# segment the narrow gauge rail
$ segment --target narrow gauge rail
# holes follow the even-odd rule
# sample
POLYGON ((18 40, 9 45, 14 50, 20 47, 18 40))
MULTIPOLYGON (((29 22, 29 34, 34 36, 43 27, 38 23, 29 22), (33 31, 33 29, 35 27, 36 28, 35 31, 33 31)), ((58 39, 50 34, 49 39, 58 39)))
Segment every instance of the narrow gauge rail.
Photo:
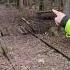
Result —
POLYGON ((6 52, 1 43, 0 41, 1 46, 0 46, 3 53, 2 53, 5 58, 7 59, 13 70, 16 70, 11 61, 6 52))
MULTIPOLYGON (((44 41, 44 40, 39 37, 34 33, 27 29, 26 29, 31 35, 38 39, 47 46, 54 50, 58 53, 62 55, 64 57, 69 61, 70 61, 70 57, 66 55, 62 52, 54 47, 48 43, 44 41)), ((29 24, 31 23, 29 22, 24 18, 22 18, 23 22, 24 20, 27 25, 28 25, 31 30, 33 30, 33 29, 29 24)))

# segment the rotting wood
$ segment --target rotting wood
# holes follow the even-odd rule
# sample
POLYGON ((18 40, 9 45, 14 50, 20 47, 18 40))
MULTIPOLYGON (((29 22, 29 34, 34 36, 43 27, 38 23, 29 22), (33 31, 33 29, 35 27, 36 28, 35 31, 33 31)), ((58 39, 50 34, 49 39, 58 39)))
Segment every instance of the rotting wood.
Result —
POLYGON ((24 20, 27 24, 27 25, 32 32, 36 32, 35 31, 30 25, 30 23, 23 18, 21 19, 24 20))
POLYGON ((35 14, 37 14, 37 18, 43 20, 55 20, 53 19, 57 16, 51 11, 46 12, 48 11, 40 11, 35 14))
MULTIPOLYGON (((26 29, 31 35, 38 39, 49 47, 54 50, 58 53, 62 55, 64 57, 69 61, 70 61, 70 57, 69 57, 59 50, 54 47, 48 43, 46 42, 42 39, 36 35, 34 35, 36 34, 32 32, 27 29, 26 29)), ((24 18, 21 19, 26 22, 27 26, 28 25, 31 23, 29 22, 24 18)))

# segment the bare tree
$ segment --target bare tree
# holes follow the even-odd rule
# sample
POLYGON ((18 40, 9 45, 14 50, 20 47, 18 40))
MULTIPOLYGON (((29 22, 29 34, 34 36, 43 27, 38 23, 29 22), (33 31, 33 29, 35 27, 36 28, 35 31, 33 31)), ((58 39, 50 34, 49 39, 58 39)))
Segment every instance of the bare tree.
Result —
POLYGON ((42 11, 44 10, 44 0, 38 0, 40 1, 39 4, 39 10, 42 11))
POLYGON ((70 0, 63 0, 64 4, 64 13, 67 13, 65 14, 70 15, 70 0))

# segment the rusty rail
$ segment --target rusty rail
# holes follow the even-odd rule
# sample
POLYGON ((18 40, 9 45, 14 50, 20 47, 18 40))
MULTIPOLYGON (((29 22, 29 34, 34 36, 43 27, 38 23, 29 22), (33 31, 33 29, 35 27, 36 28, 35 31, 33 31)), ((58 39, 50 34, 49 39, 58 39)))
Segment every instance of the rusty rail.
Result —
MULTIPOLYGON (((69 61, 70 61, 70 57, 69 57, 59 50, 54 47, 48 43, 46 42, 42 39, 36 35, 34 35, 36 34, 30 31, 31 30, 26 29, 31 35, 38 39, 49 47, 54 50, 58 53, 62 55, 64 57, 69 61)), ((22 18, 23 22, 24 20, 28 26, 32 29, 34 29, 28 25, 31 23, 29 22, 24 18, 22 18)))
MULTIPOLYGON (((2 45, 0 46, 3 52, 2 51, 3 56, 7 59, 11 66, 13 70, 16 70, 11 61, 7 54, 2 45)), ((0 43, 1 45, 1 41, 0 43)))

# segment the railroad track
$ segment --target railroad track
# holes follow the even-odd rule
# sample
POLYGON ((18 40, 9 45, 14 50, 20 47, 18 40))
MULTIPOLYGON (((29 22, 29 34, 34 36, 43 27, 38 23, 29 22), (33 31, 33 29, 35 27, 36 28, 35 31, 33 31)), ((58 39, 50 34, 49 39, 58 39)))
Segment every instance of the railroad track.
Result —
POLYGON ((10 59, 6 52, 6 50, 2 45, 0 41, 0 48, 2 51, 2 55, 7 59, 13 70, 16 70, 14 66, 13 65, 13 64, 10 59))
MULTIPOLYGON (((53 46, 48 43, 39 37, 33 32, 29 31, 31 30, 26 29, 26 31, 27 31, 33 36, 38 39, 43 43, 50 48, 54 50, 58 53, 62 55, 64 57, 69 61, 70 61, 70 57, 65 54, 61 51, 57 49, 53 46)), ((24 20, 25 22, 29 27, 32 31, 33 29, 29 24, 31 23, 29 22, 24 18, 22 18, 23 22, 24 20)))

